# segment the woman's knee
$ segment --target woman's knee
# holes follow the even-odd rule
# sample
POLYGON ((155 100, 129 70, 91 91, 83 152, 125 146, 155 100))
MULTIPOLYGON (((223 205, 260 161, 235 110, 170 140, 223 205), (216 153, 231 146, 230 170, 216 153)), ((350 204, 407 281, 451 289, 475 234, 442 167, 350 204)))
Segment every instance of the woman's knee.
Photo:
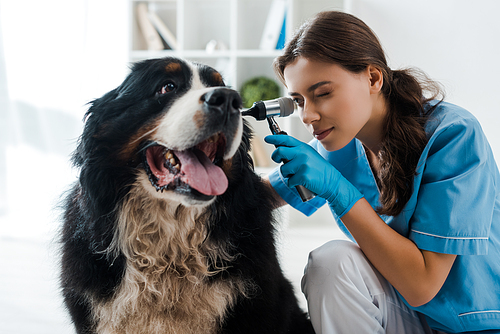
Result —
POLYGON ((334 271, 341 270, 343 267, 352 265, 360 259, 364 260, 364 255, 358 246, 353 242, 345 240, 333 240, 328 242, 309 253, 308 267, 320 266, 334 271))
POLYGON ((353 272, 360 262, 366 261, 366 259, 357 245, 352 242, 344 240, 333 240, 310 252, 308 261, 302 282, 302 289, 305 293, 307 289, 306 286, 318 286, 326 284, 334 284, 337 279, 343 276, 349 275, 353 272))
POLYGON ((344 240, 335 240, 327 243, 311 252, 309 258, 302 281, 302 290, 306 296, 313 291, 325 293, 330 293, 335 292, 344 293, 346 289, 359 292, 366 296, 377 294, 383 292, 385 280, 372 266, 357 244, 344 240))

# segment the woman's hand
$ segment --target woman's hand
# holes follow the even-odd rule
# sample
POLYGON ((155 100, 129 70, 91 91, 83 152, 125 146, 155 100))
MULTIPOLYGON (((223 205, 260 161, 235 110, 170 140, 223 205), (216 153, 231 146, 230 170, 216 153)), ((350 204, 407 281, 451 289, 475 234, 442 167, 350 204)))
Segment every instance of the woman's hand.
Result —
POLYGON ((281 167, 281 171, 282 175, 288 178, 288 186, 293 187, 297 185, 301 185, 313 192, 318 196, 326 199, 334 212, 340 217, 350 210, 353 205, 362 197, 361 193, 348 181, 342 176, 340 172, 327 161, 315 150, 310 146, 290 136, 284 135, 270 135, 265 138, 266 142, 277 146, 271 157, 276 162, 286 162, 281 167))

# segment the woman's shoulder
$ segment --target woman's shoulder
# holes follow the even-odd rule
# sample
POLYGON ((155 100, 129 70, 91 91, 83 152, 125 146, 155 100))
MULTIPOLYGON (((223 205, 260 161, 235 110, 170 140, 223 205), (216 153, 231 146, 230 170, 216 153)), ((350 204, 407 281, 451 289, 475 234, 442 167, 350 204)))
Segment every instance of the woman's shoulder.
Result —
POLYGON ((430 138, 436 131, 442 131, 448 128, 457 126, 462 127, 466 127, 470 126, 474 127, 480 125, 476 117, 470 112, 464 108, 448 102, 434 100, 428 103, 427 109, 434 107, 434 110, 430 113, 429 118, 426 124, 426 131, 430 138))
POLYGON ((427 170, 437 171, 441 171, 443 177, 448 178, 464 173, 468 169, 473 169, 481 165, 492 171, 497 169, 491 148, 479 122, 474 115, 465 109, 456 105, 445 102, 440 102, 436 107, 428 120, 426 129, 429 139, 427 145, 422 154, 419 165, 425 165, 427 170))
POLYGON ((442 101, 430 101, 429 107, 436 106, 430 114, 426 124, 426 131, 428 139, 428 146, 432 146, 436 149, 443 145, 460 142, 462 144, 471 141, 478 141, 487 143, 487 140, 480 124, 476 117, 466 109, 451 103, 442 101))

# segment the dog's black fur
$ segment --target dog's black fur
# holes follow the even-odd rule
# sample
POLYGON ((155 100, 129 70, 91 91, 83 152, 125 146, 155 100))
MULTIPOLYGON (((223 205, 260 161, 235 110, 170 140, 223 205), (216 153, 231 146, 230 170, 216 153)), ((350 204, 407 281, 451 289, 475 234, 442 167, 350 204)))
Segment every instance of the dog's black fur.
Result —
MULTIPOLYGON (((214 163, 221 167, 229 180, 227 190, 220 195, 203 194, 180 180, 162 186, 149 169, 145 153, 149 147, 156 145, 153 129, 170 113, 185 112, 176 107, 175 103, 193 89, 195 72, 205 87, 225 86, 220 75, 210 67, 173 58, 164 58, 144 61, 134 65, 130 74, 119 87, 93 102, 86 116, 85 127, 72 161, 80 169, 79 180, 68 194, 64 204, 64 223, 62 231, 62 290, 67 308, 78 333, 313 333, 312 327, 304 312, 300 309, 290 283, 284 276, 277 260, 274 235, 273 199, 270 191, 253 169, 253 163, 249 155, 251 130, 244 121, 242 134, 234 127, 242 125, 238 108, 242 102, 236 92, 223 88, 231 95, 229 105, 223 105, 222 116, 209 115, 202 120, 206 123, 213 117, 221 117, 212 128, 219 126, 232 129, 214 129, 225 134, 227 145, 240 143, 234 155, 227 157, 218 152, 214 163), (197 312, 205 314, 203 298, 197 305, 197 295, 190 294, 186 302, 181 288, 172 303, 163 305, 162 300, 168 297, 152 293, 135 310, 126 305, 135 303, 132 298, 118 303, 118 295, 131 280, 126 274, 135 261, 133 250, 124 251, 125 243, 120 241, 120 220, 128 228, 129 222, 124 202, 136 200, 137 193, 143 195, 145 201, 155 201, 163 205, 170 214, 181 219, 196 207, 195 224, 204 224, 202 241, 195 246, 208 270, 200 275, 199 262, 187 260, 197 254, 176 254, 186 264, 177 266, 177 260, 165 258, 170 264, 157 276, 162 282, 152 282, 159 290, 164 279, 182 283, 193 280, 193 287, 207 286, 206 292, 219 287, 235 298, 211 299, 214 305, 222 305, 223 310, 216 315, 203 316, 199 323, 213 322, 206 328, 191 328, 189 323, 198 317, 197 312), (138 180, 149 176, 149 190, 142 190, 146 183, 138 180), (182 312, 176 309, 178 304, 191 302, 196 306, 183 306, 182 312), (135 328, 141 321, 155 326, 135 328), (169 325, 173 318, 177 325, 169 325)), ((131 283, 141 289, 133 298, 141 298, 141 294, 148 294, 147 283, 131 283)), ((155 238, 159 244, 167 242, 159 234, 155 238)), ((147 267, 154 271, 156 258, 147 267)), ((202 95, 199 103, 206 103, 207 97, 202 95)), ((133 212, 150 213, 134 207, 133 212)), ((176 229, 177 223, 165 218, 176 229)), ((162 219, 163 211, 154 213, 162 219)), ((149 248, 153 245, 141 249, 147 253, 149 248)))

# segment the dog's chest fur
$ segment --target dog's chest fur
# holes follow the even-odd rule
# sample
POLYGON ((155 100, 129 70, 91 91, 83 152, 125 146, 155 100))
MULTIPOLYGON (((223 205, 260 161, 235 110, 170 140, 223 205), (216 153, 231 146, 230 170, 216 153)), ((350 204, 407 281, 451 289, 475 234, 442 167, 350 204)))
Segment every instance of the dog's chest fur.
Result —
POLYGON ((140 187, 133 187, 133 191, 120 209, 119 226, 113 242, 112 249, 123 253, 126 258, 126 268, 124 276, 113 297, 105 303, 93 302, 93 315, 96 321, 98 333, 114 334, 133 333, 216 333, 227 311, 235 303, 237 296, 245 294, 250 285, 238 279, 222 280, 209 280, 210 276, 217 272, 208 268, 209 260, 223 262, 231 259, 227 252, 218 245, 211 245, 206 236, 206 225, 202 214, 199 209, 179 206, 175 207, 163 201, 153 199, 140 187))

